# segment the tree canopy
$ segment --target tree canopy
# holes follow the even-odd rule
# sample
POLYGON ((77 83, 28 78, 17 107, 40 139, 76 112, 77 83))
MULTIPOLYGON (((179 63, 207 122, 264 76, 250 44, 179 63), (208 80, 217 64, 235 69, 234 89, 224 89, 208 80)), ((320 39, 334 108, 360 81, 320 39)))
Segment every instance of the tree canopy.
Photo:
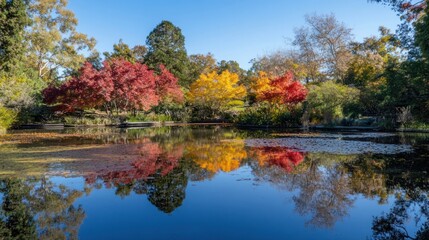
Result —
POLYGON ((24 38, 25 28, 30 23, 29 18, 27 14, 27 6, 24 0, 1 0, 0 5, 0 71, 11 71, 16 65, 21 64, 25 50, 24 38))
POLYGON ((156 26, 146 39, 147 51, 145 62, 150 68, 158 70, 160 64, 164 65, 167 69, 177 77, 181 86, 188 87, 192 81, 189 77, 189 63, 185 46, 185 38, 182 33, 180 28, 167 21, 163 21, 158 25, 156 26))

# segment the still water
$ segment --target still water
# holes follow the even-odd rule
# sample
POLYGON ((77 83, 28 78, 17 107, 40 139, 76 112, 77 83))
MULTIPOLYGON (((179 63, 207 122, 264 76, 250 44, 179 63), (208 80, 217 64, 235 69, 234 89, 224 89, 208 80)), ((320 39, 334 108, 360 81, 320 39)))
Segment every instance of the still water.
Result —
POLYGON ((349 133, 257 131, 249 131, 217 126, 213 127, 170 127, 122 130, 111 128, 70 129, 59 131, 16 131, 0 138, 0 239, 259 239, 408 239, 412 238, 429 239, 429 178, 427 172, 429 168, 429 134, 349 133))

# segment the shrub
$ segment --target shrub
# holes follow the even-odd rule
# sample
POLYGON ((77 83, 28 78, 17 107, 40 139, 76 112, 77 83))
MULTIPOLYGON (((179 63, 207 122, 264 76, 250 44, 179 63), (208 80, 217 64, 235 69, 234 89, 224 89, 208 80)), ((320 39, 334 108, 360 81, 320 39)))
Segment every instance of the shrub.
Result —
POLYGON ((235 123, 243 125, 265 126, 286 127, 295 127, 300 126, 300 119, 302 115, 302 107, 299 105, 293 109, 289 109, 284 106, 276 106, 269 104, 261 104, 254 106, 250 107, 240 113, 235 119, 235 123))
POLYGON ((0 130, 3 131, 6 129, 8 129, 14 122, 16 117, 16 113, 13 111, 0 105, 0 130))
POLYGON ((318 85, 311 85, 309 88, 309 93, 307 98, 310 115, 310 119, 311 119, 313 123, 316 122, 323 121, 324 124, 333 124, 335 120, 343 118, 343 113, 346 106, 355 103, 358 99, 359 94, 359 90, 342 84, 337 84, 332 81, 328 81, 322 83, 318 85))
POLYGON ((99 116, 99 117, 86 116, 84 117, 83 117, 68 116, 64 117, 64 123, 70 125, 108 125, 113 124, 118 122, 116 120, 112 118, 99 116))
POLYGON ((157 121, 161 122, 172 121, 172 120, 171 116, 164 114, 154 114, 156 113, 142 114, 140 113, 133 116, 133 115, 128 116, 127 119, 128 122, 138 122, 153 121, 157 121))

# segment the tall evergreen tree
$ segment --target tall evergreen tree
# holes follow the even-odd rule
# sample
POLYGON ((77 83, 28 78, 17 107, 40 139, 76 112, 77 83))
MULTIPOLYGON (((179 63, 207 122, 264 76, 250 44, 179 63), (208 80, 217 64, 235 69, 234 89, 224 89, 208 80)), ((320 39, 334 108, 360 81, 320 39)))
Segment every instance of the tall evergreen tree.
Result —
POLYGON ((189 75, 189 62, 185 46, 185 38, 182 34, 181 29, 175 26, 170 21, 162 21, 148 36, 146 42, 148 49, 145 62, 148 66, 159 71, 159 65, 162 64, 179 79, 180 86, 188 87, 192 80, 189 75))
POLYGON ((17 65, 22 58, 24 51, 24 30, 28 23, 29 23, 29 19, 27 13, 27 6, 25 0, 0 0, 0 71, 11 71, 13 67, 17 65))

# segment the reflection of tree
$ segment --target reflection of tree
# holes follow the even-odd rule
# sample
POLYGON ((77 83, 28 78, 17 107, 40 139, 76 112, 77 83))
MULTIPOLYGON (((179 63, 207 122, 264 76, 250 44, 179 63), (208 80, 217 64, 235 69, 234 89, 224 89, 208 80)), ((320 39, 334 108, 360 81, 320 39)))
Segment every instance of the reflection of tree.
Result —
POLYGON ((39 235, 39 239, 61 239, 65 238, 74 239, 78 239, 78 230, 85 216, 85 212, 81 206, 76 207, 72 204, 76 199, 82 196, 82 192, 75 190, 68 189, 63 184, 57 187, 45 179, 42 179, 40 183, 40 187, 35 187, 33 198, 37 201, 32 201, 35 203, 33 207, 35 212, 37 212, 37 220, 39 235))
MULTIPOLYGON (((261 159, 269 159, 270 153, 260 154, 259 158, 249 162, 255 176, 260 179, 264 180, 289 191, 300 190, 293 198, 297 212, 303 215, 310 215, 311 219, 308 223, 321 227, 330 227, 337 221, 347 215, 347 211, 354 202, 353 195, 361 194, 368 198, 379 198, 379 204, 386 203, 389 195, 404 194, 411 197, 416 188, 427 192, 429 184, 427 176, 427 160, 421 152, 405 155, 396 155, 392 157, 364 154, 366 155, 338 155, 322 153, 310 153, 306 154, 305 160, 288 172, 283 169, 265 164, 260 164, 261 159)), ((398 201, 400 207, 396 207, 393 211, 399 212, 399 216, 390 214, 384 217, 383 222, 378 217, 379 232, 386 231, 387 227, 393 230, 401 217, 405 221, 403 208, 407 208, 409 212, 413 204, 406 205, 402 202, 398 201)), ((422 214, 429 208, 426 201, 416 212, 422 214)), ((250 156, 259 156, 254 154, 250 156)))
POLYGON ((170 213, 174 211, 177 207, 181 206, 184 199, 188 180, 186 173, 183 168, 177 168, 167 175, 160 177, 152 179, 146 182, 147 193, 148 195, 148 200, 153 204, 160 210, 166 213, 170 213))
POLYGON ((334 168, 328 168, 323 171, 319 170, 315 172, 311 172, 306 176, 310 178, 314 177, 320 181, 314 181, 310 179, 303 178, 306 180, 300 184, 300 192, 298 196, 293 197, 298 213, 303 214, 309 214, 313 216, 309 223, 316 226, 325 227, 329 227, 334 225, 336 221, 347 215, 347 211, 353 203, 353 201, 350 197, 352 193, 349 188, 347 174, 334 168))
POLYGON ((270 165, 278 166, 285 170, 286 172, 290 172, 298 165, 304 160, 304 154, 300 152, 296 151, 283 147, 259 147, 255 148, 251 148, 252 156, 254 156, 261 166, 270 165))
MULTIPOLYGON (((111 174, 98 176, 96 179, 102 179, 105 183, 106 187, 116 187, 116 194, 123 197, 128 196, 131 192, 135 192, 137 194, 147 194, 148 200, 160 210, 166 213, 170 213, 180 206, 185 198, 185 192, 188 181, 188 174, 186 164, 183 163, 178 165, 168 172, 164 172, 162 169, 146 177, 145 175, 138 175, 139 178, 132 178, 137 175, 128 176, 124 175, 128 172, 120 172, 120 174, 111 174), (111 179, 111 176, 120 177, 111 179), (122 174, 127 177, 122 178, 122 174)), ((93 178, 89 183, 96 187, 97 181, 96 183, 93 178)))
POLYGON ((380 204, 386 203, 389 194, 388 190, 386 186, 386 174, 382 172, 385 167, 385 163, 382 159, 378 159, 370 155, 360 155, 356 160, 352 162, 344 163, 343 166, 350 174, 350 188, 356 193, 361 193, 366 197, 372 199, 378 197, 380 204))
POLYGON ((124 197, 129 195, 133 191, 138 194, 147 194, 149 201, 162 211, 169 213, 182 204, 185 197, 185 191, 187 184, 187 179, 186 170, 179 164, 183 154, 183 144, 171 144, 167 141, 163 142, 154 142, 146 137, 133 141, 133 144, 137 144, 140 157, 136 160, 127 168, 123 170, 105 170, 86 178, 87 183, 95 186, 100 180, 108 188, 115 187, 117 195, 124 197))
POLYGON ((0 182, 1 188, 0 190, 3 195, 2 210, 1 214, 0 231, 1 237, 4 239, 35 239, 37 235, 36 232, 36 227, 30 207, 24 201, 29 198, 30 187, 19 180, 13 179, 9 180, 3 180, 0 182))
POLYGON ((337 164, 323 167, 320 165, 323 160, 316 155, 312 154, 306 156, 305 160, 293 172, 289 172, 277 167, 274 168, 266 164, 251 164, 255 176, 271 182, 276 185, 285 188, 289 191, 299 190, 298 195, 294 196, 293 199, 297 212, 303 215, 311 215, 311 220, 307 223, 321 227, 329 227, 334 225, 336 221, 344 217, 347 213, 347 209, 353 204, 352 193, 349 187, 349 181, 347 172, 343 171, 337 164))
POLYGON ((238 169, 243 159, 247 158, 247 154, 244 148, 244 140, 233 140, 229 141, 225 141, 206 143, 199 143, 197 142, 189 143, 186 147, 184 158, 191 159, 198 165, 202 168, 214 173, 216 173, 219 171, 229 172, 238 169))
POLYGON ((0 180, 0 190, 3 195, 1 219, 0 226, 0 233, 2 238, 7 239, 77 239, 79 228, 85 216, 85 214, 81 206, 76 207, 72 205, 76 199, 83 194, 79 191, 69 189, 62 185, 56 186, 45 179, 38 180, 32 179, 28 180, 14 179, 0 180))
POLYGON ((137 145, 140 157, 127 167, 102 170, 86 177, 86 181, 89 186, 99 187, 101 183, 108 188, 115 187, 117 195, 124 197, 133 192, 137 194, 146 194, 150 202, 163 212, 169 213, 181 205, 185 197, 185 191, 188 180, 202 180, 213 177, 214 172, 210 171, 215 169, 231 170, 239 167, 242 159, 246 157, 243 141, 222 142, 221 139, 229 139, 237 137, 235 131, 226 131, 222 128, 213 128, 150 128, 142 130, 128 130, 126 143, 137 145), (194 157, 208 156, 213 153, 219 154, 215 160, 215 155, 204 160, 212 159, 213 163, 198 162, 202 164, 207 164, 208 170, 197 165, 194 157), (219 147, 215 150, 211 149, 205 142, 212 143, 219 147), (186 154, 182 159, 184 142, 187 142, 186 154), (211 138, 207 142, 207 136, 211 138))
POLYGON ((159 144, 146 139, 140 139, 138 146, 140 157, 133 162, 129 167, 123 170, 122 169, 104 170, 97 173, 86 178, 87 183, 91 184, 96 182, 99 178, 105 183, 106 187, 114 186, 122 189, 119 191, 122 195, 128 191, 126 190, 126 186, 138 180, 145 180, 154 175, 158 174, 162 176, 166 175, 178 166, 180 160, 183 154, 183 146, 181 145, 172 146, 167 150, 159 144))
POLYGON ((428 193, 417 189, 413 191, 412 195, 399 196, 390 212, 379 217, 374 218, 372 229, 374 239, 387 240, 400 240, 411 239, 422 240, 429 239, 429 206, 428 193), (414 235, 407 227, 413 220, 417 231, 414 235))

